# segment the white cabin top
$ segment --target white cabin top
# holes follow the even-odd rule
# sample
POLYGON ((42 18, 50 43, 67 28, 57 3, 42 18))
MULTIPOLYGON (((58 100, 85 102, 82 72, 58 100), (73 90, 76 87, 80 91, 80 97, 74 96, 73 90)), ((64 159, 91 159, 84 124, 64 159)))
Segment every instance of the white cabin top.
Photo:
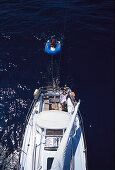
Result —
POLYGON ((37 125, 39 125, 39 127, 49 129, 63 129, 67 128, 68 125, 70 121, 71 117, 71 115, 67 112, 56 110, 52 110, 48 111, 44 111, 39 114, 40 115, 35 115, 35 120, 37 125))

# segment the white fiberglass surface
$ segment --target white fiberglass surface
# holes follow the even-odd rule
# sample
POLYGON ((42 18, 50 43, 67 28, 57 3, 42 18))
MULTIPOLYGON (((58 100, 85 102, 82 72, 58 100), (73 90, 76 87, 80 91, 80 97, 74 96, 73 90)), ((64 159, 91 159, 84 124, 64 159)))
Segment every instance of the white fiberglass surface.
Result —
POLYGON ((55 110, 52 110, 48 111, 44 111, 39 114, 36 114, 35 117, 35 123, 37 123, 40 127, 52 129, 62 129, 67 127, 70 121, 71 117, 71 115, 67 112, 55 110))
POLYGON ((84 144, 83 135, 81 129, 81 127, 79 127, 77 131, 78 131, 76 135, 73 140, 74 146, 73 152, 74 156, 75 168, 75 170, 79 169, 80 170, 86 170, 86 162, 85 151, 84 144))
POLYGON ((74 111, 74 107, 70 98, 68 98, 67 103, 68 108, 68 112, 72 114, 74 111))

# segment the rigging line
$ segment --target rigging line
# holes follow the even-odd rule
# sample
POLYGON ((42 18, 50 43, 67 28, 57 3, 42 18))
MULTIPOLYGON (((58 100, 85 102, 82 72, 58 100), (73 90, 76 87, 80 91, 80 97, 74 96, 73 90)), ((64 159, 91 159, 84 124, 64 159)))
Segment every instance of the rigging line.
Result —
POLYGON ((52 86, 53 84, 53 54, 52 57, 52 64, 51 62, 52 69, 51 67, 52 75, 52 86))
MULTIPOLYGON (((66 30, 66 20, 67 20, 67 17, 66 17, 67 16, 67 8, 68 8, 67 4, 68 3, 67 0, 65 0, 65 5, 64 5, 64 8, 65 8, 65 15, 64 15, 64 29, 63 29, 63 36, 64 36, 64 38, 66 37, 64 36, 65 35, 65 30, 66 30)), ((60 59, 59 59, 59 71, 60 71, 60 65, 61 65, 61 56, 62 56, 62 52, 60 52, 60 59)), ((58 73, 59 74, 59 73, 58 73)), ((58 76, 59 76, 59 75, 58 76)))
POLYGON ((60 54, 59 63, 59 68, 58 77, 59 75, 61 63, 61 54, 62 52, 60 50, 60 54))

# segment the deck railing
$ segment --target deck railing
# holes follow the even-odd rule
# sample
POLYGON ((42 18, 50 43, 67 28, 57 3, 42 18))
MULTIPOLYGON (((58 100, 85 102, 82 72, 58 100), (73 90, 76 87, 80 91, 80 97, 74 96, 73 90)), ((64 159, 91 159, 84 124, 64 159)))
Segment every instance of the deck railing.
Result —
POLYGON ((23 124, 24 129, 23 127, 22 137, 20 141, 20 145, 19 156, 19 164, 17 166, 17 170, 21 169, 20 168, 20 160, 22 149, 23 141, 26 127, 28 123, 29 119, 31 115, 31 113, 37 101, 35 100, 33 100, 29 108, 25 121, 23 124))
POLYGON ((84 142, 84 146, 85 148, 84 153, 85 151, 86 164, 86 170, 88 170, 88 166, 87 153, 87 148, 85 135, 84 126, 82 117, 80 111, 78 111, 78 114, 80 121, 82 131, 84 142))

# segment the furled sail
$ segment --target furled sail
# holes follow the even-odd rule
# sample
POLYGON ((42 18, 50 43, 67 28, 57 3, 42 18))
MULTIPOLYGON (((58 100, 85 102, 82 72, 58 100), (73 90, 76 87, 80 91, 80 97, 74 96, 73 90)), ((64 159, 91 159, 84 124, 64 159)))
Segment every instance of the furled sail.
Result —
POLYGON ((72 143, 72 136, 74 135, 75 131, 74 124, 75 126, 76 119, 76 115, 77 115, 80 103, 80 101, 79 101, 76 106, 75 109, 74 113, 73 113, 71 121, 65 133, 58 149, 56 153, 53 161, 51 170, 69 170, 70 168, 71 159, 71 155, 72 147, 71 149, 72 143))

